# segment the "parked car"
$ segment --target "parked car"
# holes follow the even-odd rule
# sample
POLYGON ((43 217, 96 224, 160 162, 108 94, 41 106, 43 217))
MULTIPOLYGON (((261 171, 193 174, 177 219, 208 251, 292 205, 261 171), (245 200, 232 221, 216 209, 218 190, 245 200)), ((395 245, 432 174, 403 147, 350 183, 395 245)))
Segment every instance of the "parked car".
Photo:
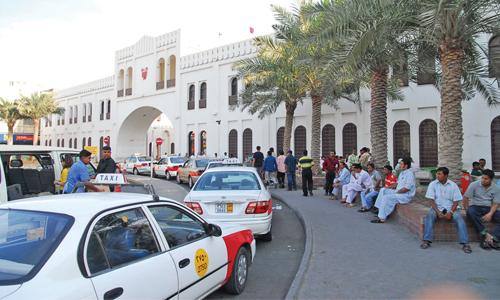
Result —
MULTIPOLYGON (((55 188, 54 181, 58 181, 63 167, 64 158, 68 155, 72 157, 74 162, 79 161, 79 151, 74 149, 66 148, 20 145, 6 146, 2 145, 0 148, 0 203, 27 197, 33 197, 42 194, 55 193, 55 188)), ((95 168, 92 164, 88 164, 89 175, 95 174, 95 168)))
POLYGON ((191 189, 194 184, 203 173, 205 169, 210 161, 210 158, 190 158, 178 169, 177 174, 177 182, 180 184, 186 181, 191 189))
POLYGON ((251 229, 254 235, 268 241, 272 240, 272 201, 271 196, 254 167, 220 167, 206 170, 186 196, 184 201, 186 205, 208 220, 218 223, 224 222, 243 225, 251 229))
POLYGON ((238 294, 243 291, 247 282, 248 271, 255 255, 255 242, 250 230, 241 226, 231 226, 210 224, 191 210, 175 201, 164 199, 156 200, 150 195, 122 193, 83 193, 41 197, 19 201, 13 201, 0 205, 0 299, 7 299, 71 299, 75 297, 85 299, 169 299, 197 299, 202 298, 223 286, 229 293, 238 294))
POLYGON ((215 159, 210 161, 207 166, 206 169, 209 169, 217 167, 237 166, 243 166, 239 159, 235 158, 224 158, 222 159, 215 159))
POLYGON ((136 175, 150 174, 151 170, 151 158, 146 156, 136 155, 132 155, 125 160, 125 168, 127 172, 136 175))
POLYGON ((153 177, 164 177, 168 180, 177 177, 177 172, 179 167, 185 163, 185 159, 183 157, 175 156, 168 156, 166 157, 162 157, 157 164, 154 165, 153 170, 153 177))

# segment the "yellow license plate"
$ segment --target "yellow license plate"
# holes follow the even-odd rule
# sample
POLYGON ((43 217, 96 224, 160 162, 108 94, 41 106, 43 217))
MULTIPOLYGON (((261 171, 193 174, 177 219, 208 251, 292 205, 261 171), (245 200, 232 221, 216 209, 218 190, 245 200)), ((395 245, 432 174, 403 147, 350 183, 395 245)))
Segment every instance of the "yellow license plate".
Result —
POLYGON ((215 207, 215 212, 218 213, 233 213, 233 203, 217 203, 215 207))

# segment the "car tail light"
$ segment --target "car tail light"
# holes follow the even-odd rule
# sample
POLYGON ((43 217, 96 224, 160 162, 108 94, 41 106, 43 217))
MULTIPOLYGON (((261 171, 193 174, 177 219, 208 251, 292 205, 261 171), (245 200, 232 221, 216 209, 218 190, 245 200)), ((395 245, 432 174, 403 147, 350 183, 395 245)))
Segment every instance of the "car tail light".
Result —
POLYGON ((245 213, 248 214, 259 214, 266 213, 270 214, 272 211, 272 199, 265 201, 253 201, 248 204, 245 213))
POLYGON ((146 163, 142 163, 142 166, 148 166, 150 164, 146 163))
POLYGON ((179 167, 180 166, 168 166, 167 169, 169 171, 177 171, 179 167))
POLYGON ((185 205, 189 208, 196 212, 197 213, 201 215, 203 214, 203 211, 200 204, 196 202, 185 202, 185 205))

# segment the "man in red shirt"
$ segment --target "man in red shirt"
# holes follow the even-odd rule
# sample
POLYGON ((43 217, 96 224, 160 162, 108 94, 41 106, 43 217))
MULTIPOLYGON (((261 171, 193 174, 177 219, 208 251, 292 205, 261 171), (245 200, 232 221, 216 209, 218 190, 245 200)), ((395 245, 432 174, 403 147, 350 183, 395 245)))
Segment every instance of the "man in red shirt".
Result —
POLYGON ((323 164, 322 169, 326 172, 325 183, 325 195, 328 196, 332 196, 333 186, 335 175, 337 170, 339 166, 339 162, 337 158, 336 159, 336 155, 335 151, 331 151, 330 154, 325 160, 323 164))
MULTIPOLYGON (((388 165, 386 165, 383 170, 385 177, 384 184, 384 188, 389 189, 395 189, 397 186, 397 177, 393 174, 393 170, 392 166, 388 165)), ((371 211, 374 213, 378 213, 378 209, 376 207, 372 207, 371 211)), ((374 200, 377 198, 375 197, 373 200, 374 200)))

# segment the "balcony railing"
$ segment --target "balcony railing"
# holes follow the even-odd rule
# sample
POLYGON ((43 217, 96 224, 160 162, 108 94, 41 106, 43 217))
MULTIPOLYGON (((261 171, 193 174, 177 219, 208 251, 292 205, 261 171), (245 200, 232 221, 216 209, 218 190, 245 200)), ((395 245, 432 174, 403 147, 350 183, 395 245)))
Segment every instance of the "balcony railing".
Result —
POLYGON ((207 106, 207 100, 205 99, 200 99, 199 102, 199 106, 200 110, 202 108, 206 108, 207 106))
POLYGON ((188 110, 194 110, 195 106, 195 101, 188 101, 188 110))
POLYGON ((117 90, 117 97, 123 97, 124 93, 124 91, 122 88, 121 90, 117 90))
POLYGON ((132 95, 132 88, 127 88, 125 91, 125 95, 128 96, 132 95))
POLYGON ((110 118, 110 113, 107 113, 106 115, 106 119, 109 120, 110 118))
POLYGON ((93 121, 92 120, 92 116, 90 115, 88 115, 87 120, 89 122, 93 121))
POLYGON ((238 96, 236 95, 231 95, 227 98, 229 98, 229 105, 237 105, 238 101, 238 96))
POLYGON ((159 81, 161 82, 156 82, 156 90, 159 90, 164 89, 165 85, 165 82, 163 81, 159 81))
POLYGON ((171 88, 175 87, 176 81, 175 79, 170 79, 172 80, 167 80, 167 88, 171 88))

